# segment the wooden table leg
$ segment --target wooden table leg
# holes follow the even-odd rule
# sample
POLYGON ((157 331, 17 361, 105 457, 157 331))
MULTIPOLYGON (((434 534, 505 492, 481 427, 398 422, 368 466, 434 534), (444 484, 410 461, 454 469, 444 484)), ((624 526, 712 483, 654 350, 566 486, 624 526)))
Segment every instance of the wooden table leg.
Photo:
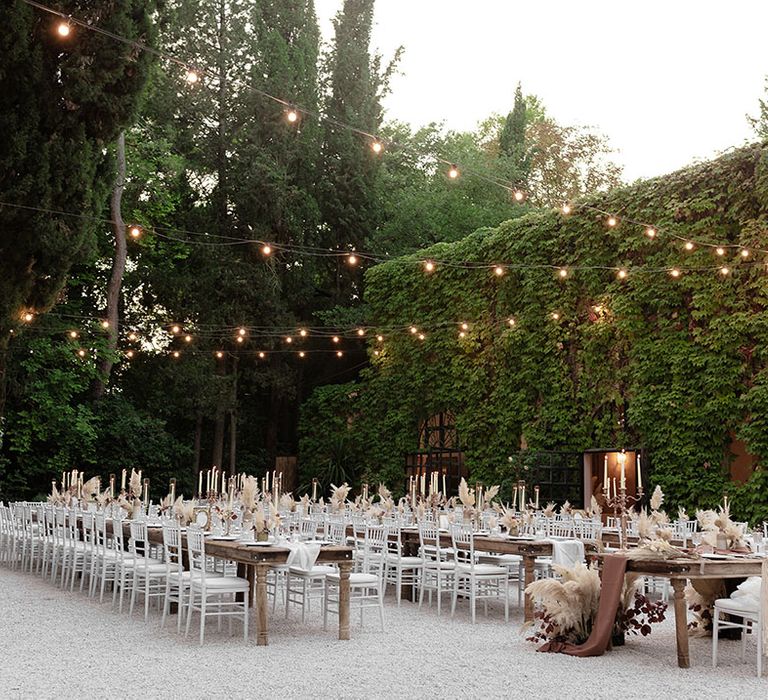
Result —
MULTIPOLYGON (((536 556, 527 555, 523 555, 524 575, 524 586, 527 590, 528 585, 534 581, 535 561, 536 556)), ((534 615, 534 606, 532 597, 526 592, 524 595, 524 618, 525 622, 533 621, 534 615)))
POLYGON ((339 565, 339 607, 338 611, 339 619, 339 640, 350 640, 350 589, 349 582, 352 562, 341 562, 339 565))
POLYGON ((267 601, 267 573, 270 567, 270 564, 256 564, 256 601, 258 624, 258 630, 257 645, 264 646, 268 644, 268 631, 267 612, 268 608, 267 601))
POLYGON ((676 630, 677 651, 678 665, 681 668, 690 668, 687 610, 687 605, 685 599, 684 592, 686 584, 686 579, 672 578, 671 582, 674 593, 674 603, 676 630))

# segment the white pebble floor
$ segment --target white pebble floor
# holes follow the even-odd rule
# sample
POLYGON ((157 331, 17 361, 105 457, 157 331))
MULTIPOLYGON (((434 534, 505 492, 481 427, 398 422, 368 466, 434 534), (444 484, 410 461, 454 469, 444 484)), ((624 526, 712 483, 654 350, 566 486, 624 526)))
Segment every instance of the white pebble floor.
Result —
POLYGON ((201 648, 191 631, 189 640, 176 634, 175 617, 161 630, 159 612, 152 610, 147 625, 138 611, 131 616, 111 612, 111 602, 101 604, 78 592, 64 592, 37 576, 0 568, 0 698, 201 698, 215 696, 226 698, 267 697, 296 698, 422 698, 534 697, 623 698, 768 697, 768 677, 756 678, 754 643, 749 641, 746 663, 739 660, 739 642, 723 641, 719 668, 711 668, 711 639, 691 639, 692 669, 677 669, 672 615, 646 638, 629 637, 627 645, 594 659, 538 653, 520 632, 521 614, 515 607, 508 625, 503 622, 503 611, 493 607, 487 618, 480 612, 476 626, 470 624, 465 603, 454 617, 404 602, 399 609, 390 596, 386 604, 386 632, 380 631, 374 610, 361 629, 354 618, 351 641, 339 642, 336 628, 323 631, 321 616, 314 609, 304 625, 297 610, 286 622, 280 605, 270 620, 270 646, 257 647, 254 620, 250 642, 244 643, 236 625, 230 638, 226 624, 217 633, 215 620, 207 625, 205 646, 201 648))

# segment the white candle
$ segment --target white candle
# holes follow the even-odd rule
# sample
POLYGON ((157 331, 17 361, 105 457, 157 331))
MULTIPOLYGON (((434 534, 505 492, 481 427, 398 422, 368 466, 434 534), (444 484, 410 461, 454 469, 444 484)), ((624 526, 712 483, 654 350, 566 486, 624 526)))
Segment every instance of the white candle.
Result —
POLYGON ((202 494, 202 481, 203 475, 202 470, 199 471, 198 488, 198 496, 202 494))
POLYGON ((640 455, 638 454, 636 458, 637 478, 637 488, 638 490, 642 489, 641 463, 640 455))
POLYGON ((121 486, 121 490, 125 492, 126 486, 126 469, 122 469, 121 486))
POLYGON ((539 507, 539 500, 540 488, 539 486, 535 486, 535 508, 538 509, 539 507))
POLYGON ((114 494, 115 478, 114 474, 110 474, 110 498, 114 498, 114 494))
POLYGON ((446 479, 446 477, 444 473, 442 476, 443 495, 447 498, 446 479))
POLYGON ((313 501, 317 501, 317 479, 313 477, 312 490, 312 499, 313 501))
POLYGON ((518 491, 518 487, 517 485, 513 487, 513 493, 512 510, 515 510, 517 503, 518 491))
POLYGON ((608 457, 609 456, 605 455, 604 460, 604 468, 603 485, 603 489, 607 494, 610 489, 610 484, 608 478, 608 457))

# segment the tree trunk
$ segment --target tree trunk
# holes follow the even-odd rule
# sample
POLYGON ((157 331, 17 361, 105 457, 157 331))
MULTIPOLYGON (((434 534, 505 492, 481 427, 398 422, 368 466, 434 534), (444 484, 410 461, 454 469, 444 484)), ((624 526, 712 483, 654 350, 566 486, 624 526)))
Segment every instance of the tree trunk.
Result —
POLYGON ((119 327, 118 314, 121 288, 126 264, 127 252, 126 227, 122 217, 121 208, 122 196, 125 184, 126 170, 125 143, 125 134, 121 131, 117 143, 117 175, 110 203, 113 230, 115 238, 115 255, 113 261, 110 279, 107 290, 107 303, 106 320, 109 325, 107 329, 108 337, 108 353, 101 360, 98 367, 99 373, 93 385, 93 396, 96 401, 102 398, 112 370, 113 364, 111 356, 117 349, 119 327))
POLYGON ((239 358, 236 356, 233 361, 233 383, 232 402, 230 412, 230 436, 229 459, 229 468, 230 476, 235 476, 236 472, 237 421, 237 398, 238 370, 239 358))
POLYGON ((201 445, 202 436, 203 418, 201 414, 198 414, 196 418, 193 453, 193 472, 197 480, 200 469, 201 445))
POLYGON ((212 452, 212 465, 222 469, 224 446, 225 422, 225 412, 223 407, 218 407, 216 413, 214 434, 212 452))
POLYGON ((265 446, 267 453, 267 467, 269 471, 274 468, 275 461, 277 453, 279 425, 281 401, 279 391, 273 383, 270 391, 269 410, 266 428, 265 442, 265 446))

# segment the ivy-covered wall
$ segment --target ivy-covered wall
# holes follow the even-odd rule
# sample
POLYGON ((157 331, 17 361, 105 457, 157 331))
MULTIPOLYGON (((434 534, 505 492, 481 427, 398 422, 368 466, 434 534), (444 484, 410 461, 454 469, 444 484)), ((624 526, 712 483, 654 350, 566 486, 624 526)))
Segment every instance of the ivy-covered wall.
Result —
POLYGON ((401 482, 405 452, 415 450, 418 420, 445 409, 455 412, 472 477, 491 483, 505 476, 507 457, 523 444, 532 450, 580 450, 594 446, 642 445, 650 451, 653 482, 662 485, 670 507, 715 506, 726 488, 732 492, 737 516, 754 520, 768 516, 768 479, 760 466, 744 487, 729 483, 729 445, 734 435, 744 440, 761 465, 768 461, 768 255, 758 251, 768 249, 768 145, 758 144, 732 151, 716 160, 576 203, 573 213, 538 212, 404 258, 368 270, 366 300, 385 341, 371 343, 371 366, 358 384, 333 389, 317 414, 318 395, 306 405, 300 459, 305 476, 314 470, 327 444, 343 435, 358 463, 358 477, 401 482), (509 263, 501 278, 488 269, 469 269, 441 264, 429 275, 418 262, 425 259, 453 262, 509 263), (705 242, 745 247, 751 253, 745 258, 735 246, 720 258, 713 249, 698 245, 690 252, 669 233, 705 242), (619 225, 607 228, 605 214, 578 206, 584 203, 619 216, 619 225), (649 223, 660 230, 655 239, 623 218, 649 223), (572 269, 563 281, 556 272, 561 265, 572 269), (615 267, 628 269, 626 279, 617 279, 615 267), (666 270, 678 266, 683 274, 674 279, 666 270), (412 324, 426 335, 423 340, 408 330, 412 324), (464 337, 458 337, 462 321, 470 325, 464 337), (533 264, 553 265, 552 269, 525 268, 533 264), (725 264, 732 270, 727 276, 718 271, 725 264))

